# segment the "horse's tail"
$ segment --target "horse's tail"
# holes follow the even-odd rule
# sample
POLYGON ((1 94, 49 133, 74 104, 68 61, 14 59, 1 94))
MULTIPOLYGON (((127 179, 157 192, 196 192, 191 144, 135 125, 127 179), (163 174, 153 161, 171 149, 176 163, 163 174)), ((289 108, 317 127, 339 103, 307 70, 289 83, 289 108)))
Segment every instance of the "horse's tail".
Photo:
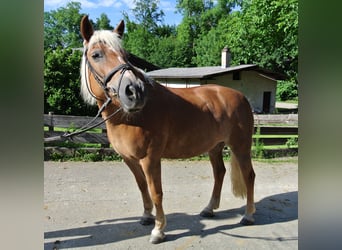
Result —
POLYGON ((240 166, 233 152, 232 151, 231 164, 231 179, 232 191, 234 195, 234 196, 244 198, 246 197, 247 193, 246 185, 241 171, 240 166))

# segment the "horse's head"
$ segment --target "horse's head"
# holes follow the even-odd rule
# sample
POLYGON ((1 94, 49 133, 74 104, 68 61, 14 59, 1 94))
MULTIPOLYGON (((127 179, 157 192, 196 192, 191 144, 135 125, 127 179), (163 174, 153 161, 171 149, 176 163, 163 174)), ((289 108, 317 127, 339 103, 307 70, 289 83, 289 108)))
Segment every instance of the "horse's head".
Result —
POLYGON ((81 94, 88 103, 94 104, 96 100, 108 100, 108 98, 119 100, 120 104, 124 111, 129 112, 140 111, 145 105, 147 96, 145 82, 149 82, 145 75, 140 69, 136 68, 128 62, 126 54, 121 44, 121 40, 124 30, 124 23, 122 20, 119 24, 113 31, 104 30, 94 31, 92 26, 87 16, 83 16, 81 23, 81 33, 84 40, 84 53, 81 66, 81 94))

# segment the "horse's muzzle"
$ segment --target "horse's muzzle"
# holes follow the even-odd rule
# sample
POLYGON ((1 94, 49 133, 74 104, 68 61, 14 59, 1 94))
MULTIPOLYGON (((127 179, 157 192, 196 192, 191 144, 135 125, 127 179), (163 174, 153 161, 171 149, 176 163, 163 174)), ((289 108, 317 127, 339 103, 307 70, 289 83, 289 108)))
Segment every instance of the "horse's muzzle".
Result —
POLYGON ((142 82, 141 84, 134 83, 127 79, 123 78, 121 84, 120 88, 118 90, 118 97, 124 111, 128 113, 140 111, 144 106, 146 101, 146 91, 142 82))

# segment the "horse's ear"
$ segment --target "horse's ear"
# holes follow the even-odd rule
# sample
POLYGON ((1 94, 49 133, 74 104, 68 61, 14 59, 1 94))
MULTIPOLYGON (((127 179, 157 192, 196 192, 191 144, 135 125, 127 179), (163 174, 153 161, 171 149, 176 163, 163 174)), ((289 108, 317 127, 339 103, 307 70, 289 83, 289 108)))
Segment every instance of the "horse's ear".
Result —
POLYGON ((89 20, 87 15, 86 15, 82 18, 80 26, 81 34, 84 40, 88 42, 93 34, 94 31, 92 25, 89 20))
POLYGON ((114 30, 114 32, 116 32, 120 37, 121 38, 123 37, 125 25, 123 20, 120 21, 120 22, 114 30))

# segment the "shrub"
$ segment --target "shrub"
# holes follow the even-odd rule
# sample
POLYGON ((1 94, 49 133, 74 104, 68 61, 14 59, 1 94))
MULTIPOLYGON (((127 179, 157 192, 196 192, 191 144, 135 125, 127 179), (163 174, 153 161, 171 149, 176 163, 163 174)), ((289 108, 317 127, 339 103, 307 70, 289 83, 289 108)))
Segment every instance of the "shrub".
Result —
POLYGON ((44 114, 52 111, 56 114, 71 115, 96 115, 97 106, 87 106, 82 99, 80 95, 80 63, 82 52, 77 50, 58 48, 54 50, 49 49, 44 52, 44 114))
POLYGON ((283 101, 297 99, 298 97, 298 87, 295 81, 279 81, 277 87, 276 99, 280 101, 283 101))
POLYGON ((261 159, 264 157, 264 144, 261 142, 260 137, 260 127, 257 127, 257 130, 255 135, 255 139, 253 155, 254 158, 261 159))

